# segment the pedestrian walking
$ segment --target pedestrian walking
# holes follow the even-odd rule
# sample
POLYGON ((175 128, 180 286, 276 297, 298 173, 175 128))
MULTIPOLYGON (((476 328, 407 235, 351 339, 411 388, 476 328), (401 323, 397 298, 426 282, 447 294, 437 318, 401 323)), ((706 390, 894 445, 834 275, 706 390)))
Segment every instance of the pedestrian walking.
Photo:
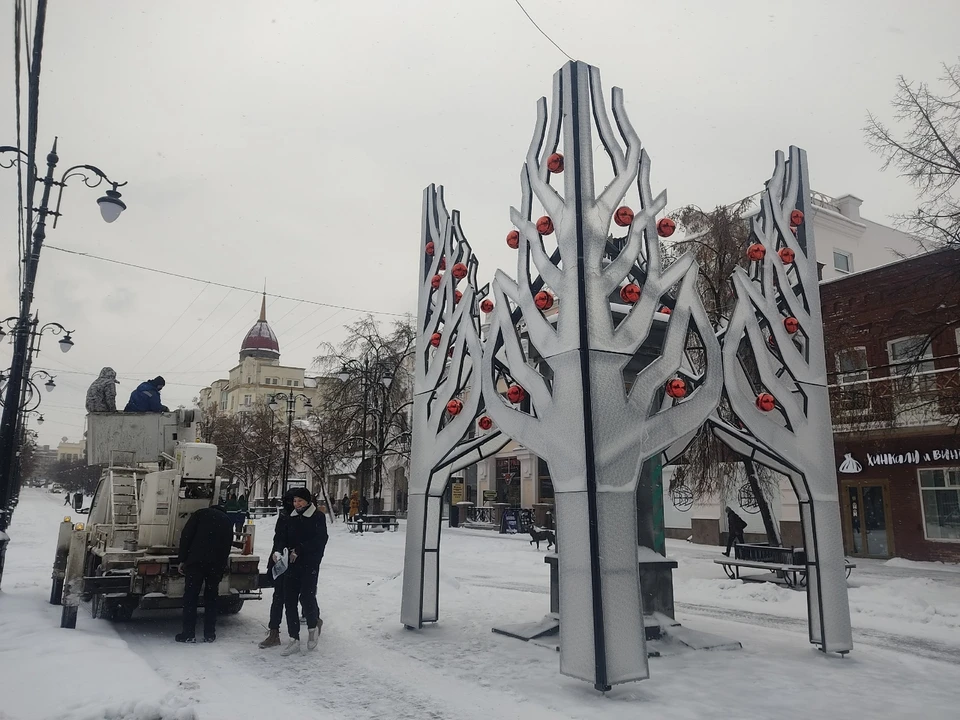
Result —
POLYGON ((341 509, 343 518, 345 523, 349 517, 350 504, 350 500, 347 494, 345 494, 340 502, 341 502, 341 509))
POLYGON ((72 495, 71 495, 70 491, 65 492, 65 497, 64 506, 70 506, 71 504, 72 495))
POLYGON ((216 638, 216 628, 218 589, 229 560, 233 538, 232 522, 219 505, 198 510, 189 518, 181 534, 178 558, 179 570, 185 577, 183 620, 182 632, 175 637, 176 642, 195 643, 195 630, 199 597, 202 586, 204 590, 204 642, 214 642, 216 638))
POLYGON ((368 513, 369 509, 369 502, 368 497, 364 496, 360 498, 360 514, 365 517, 368 513))
POLYGON ((310 492, 305 488, 296 488, 293 492, 294 511, 290 514, 285 530, 285 544, 289 557, 289 566, 285 573, 284 590, 288 632, 290 639, 286 647, 281 651, 281 655, 288 656, 301 651, 300 626, 298 602, 302 607, 308 630, 307 650, 315 650, 318 644, 322 623, 316 596, 319 570, 328 538, 325 515, 317 510, 310 492))
POLYGON ((88 388, 85 400, 85 408, 88 413, 107 412, 117 412, 116 403, 116 385, 120 383, 116 378, 116 371, 110 367, 103 367, 98 377, 88 388))
POLYGON ((744 533, 747 523, 734 511, 728 506, 725 507, 728 526, 728 540, 726 550, 723 554, 729 557, 731 549, 735 543, 745 543, 744 533))
MULTIPOLYGON (((286 599, 284 589, 286 571, 275 578, 273 594, 269 617, 268 635, 259 645, 260 649, 265 649, 281 645, 280 628, 286 599)), ((281 553, 286 546, 286 526, 294 510, 293 499, 293 490, 288 490, 283 497, 283 504, 277 518, 272 547, 266 573, 271 576, 275 560, 275 554, 281 553)))

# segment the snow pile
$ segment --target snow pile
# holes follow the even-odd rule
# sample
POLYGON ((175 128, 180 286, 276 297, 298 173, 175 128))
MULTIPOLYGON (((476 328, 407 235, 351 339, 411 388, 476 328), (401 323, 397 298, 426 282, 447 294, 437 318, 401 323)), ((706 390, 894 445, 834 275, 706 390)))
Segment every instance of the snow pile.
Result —
POLYGON ((136 701, 128 701, 95 709, 79 709, 70 714, 63 716, 64 720, 197 720, 197 715, 194 709, 184 700, 169 696, 158 702, 142 700, 136 701))
POLYGON ((922 571, 931 571, 960 573, 960 564, 956 563, 914 561, 902 558, 891 558, 883 563, 884 567, 911 569, 922 571))
MULTIPOLYGON (((900 622, 918 623, 952 631, 960 631, 960 595, 956 587, 946 585, 934 579, 922 578, 897 578, 881 583, 850 588, 849 595, 852 614, 856 621, 871 618, 882 621, 893 620, 900 622)), ((873 622, 869 625, 890 628, 892 624, 885 622, 873 622)))
MULTIPOLYGON (((799 594, 792 590, 773 583, 759 583, 728 579, 718 580, 699 578, 690 578, 675 582, 675 596, 678 601, 693 604, 717 604, 717 600, 732 607, 742 606, 743 603, 778 604, 787 606, 796 605, 799 594)), ((805 603, 800 601, 799 610, 805 613, 805 603)), ((796 609, 788 607, 787 611, 796 609)))

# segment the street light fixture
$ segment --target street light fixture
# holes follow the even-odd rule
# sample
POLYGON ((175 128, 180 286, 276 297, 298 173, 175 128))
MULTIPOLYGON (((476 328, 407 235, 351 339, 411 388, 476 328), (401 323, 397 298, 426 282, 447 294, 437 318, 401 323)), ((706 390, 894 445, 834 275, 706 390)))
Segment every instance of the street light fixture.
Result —
POLYGON ((56 387, 53 377, 50 377, 46 383, 44 383, 45 389, 49 392, 53 391, 56 387))
POLYGON ((302 393, 289 393, 280 393, 272 394, 267 404, 274 412, 280 408, 280 401, 286 401, 287 425, 287 435, 284 454, 282 475, 283 481, 283 491, 286 492, 290 466, 292 431, 292 427, 296 409, 296 403, 298 399, 303 399, 303 408, 308 409, 312 408, 312 402, 309 396, 302 393))
POLYGON ((115 183, 113 189, 106 191, 105 195, 97 200, 103 220, 108 223, 114 222, 126 208, 125 203, 120 199, 121 195, 116 189, 117 185, 115 183))
POLYGON ((67 332, 66 336, 60 340, 58 344, 60 348, 63 353, 68 353, 73 347, 75 345, 69 332, 67 332))

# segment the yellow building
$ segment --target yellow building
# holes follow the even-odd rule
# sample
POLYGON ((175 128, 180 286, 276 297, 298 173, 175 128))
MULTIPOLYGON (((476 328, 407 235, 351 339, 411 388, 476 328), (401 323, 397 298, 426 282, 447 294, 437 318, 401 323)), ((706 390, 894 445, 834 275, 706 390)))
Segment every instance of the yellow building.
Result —
POLYGON ((82 459, 85 455, 85 445, 81 442, 71 442, 64 436, 56 449, 56 461, 77 461, 82 459))
MULTIPOLYGON (((222 414, 231 415, 252 410, 260 404, 268 404, 271 396, 278 393, 308 396, 314 407, 318 406, 326 384, 337 380, 330 378, 306 376, 304 368, 280 365, 280 351, 278 339, 266 319, 266 304, 264 295, 259 319, 245 336, 241 345, 238 365, 231 369, 227 379, 219 379, 199 392, 200 407, 205 412, 216 411, 222 414)), ((295 418, 302 418, 307 414, 302 397, 296 400, 295 418)), ((286 413, 286 403, 282 401, 278 413, 286 413)))

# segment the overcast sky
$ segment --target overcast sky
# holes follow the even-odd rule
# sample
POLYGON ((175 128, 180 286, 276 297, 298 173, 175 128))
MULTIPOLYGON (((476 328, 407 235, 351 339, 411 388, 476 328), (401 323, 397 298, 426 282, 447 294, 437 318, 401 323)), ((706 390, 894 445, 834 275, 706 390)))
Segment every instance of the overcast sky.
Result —
MULTIPOLYGON (((43 58, 39 145, 42 157, 58 134, 61 168, 88 162, 130 185, 122 190, 128 209, 114 225, 103 224, 95 202, 102 192, 71 183, 64 194, 61 222, 48 233, 48 244, 209 280, 315 301, 390 313, 414 311, 422 187, 442 182, 449 206, 459 208, 486 281, 498 264, 511 269, 512 254, 503 241, 511 205, 519 201, 518 173, 532 133, 536 99, 550 92, 552 74, 567 60, 529 22, 513 0, 343 1, 149 0, 50 0, 43 58)), ((627 109, 651 156, 654 189, 668 188, 669 208, 730 202, 762 189, 776 149, 795 144, 808 150, 813 188, 832 195, 851 193, 863 198, 863 215, 879 222, 914 205, 913 191, 864 147, 862 129, 868 108, 887 117, 897 74, 933 82, 940 76, 940 62, 957 60, 960 1, 657 2, 642 0, 524 0, 525 8, 568 54, 601 67, 605 88, 624 87, 627 109)), ((42 444, 82 436, 84 391, 103 365, 113 366, 123 380, 117 401, 121 406, 138 381, 162 374, 169 381, 162 397, 168 406, 190 405, 198 390, 233 367, 242 337, 258 316, 259 296, 47 250, 42 255, 35 305, 43 320, 56 320, 75 330, 75 350, 63 356, 50 336, 34 366, 58 372, 56 392, 43 397, 42 444)), ((268 318, 278 335, 284 364, 309 366, 320 341, 336 341, 358 313, 280 299, 269 301, 268 318)), ((0 170, 0 225, 6 238, 0 257, 2 316, 16 314, 16 173, 0 170)), ((0 44, 0 144, 15 144, 12 31, 13 1, 2 0, 0 44)), ((11 345, 0 345, 0 366, 9 366, 11 345)))

